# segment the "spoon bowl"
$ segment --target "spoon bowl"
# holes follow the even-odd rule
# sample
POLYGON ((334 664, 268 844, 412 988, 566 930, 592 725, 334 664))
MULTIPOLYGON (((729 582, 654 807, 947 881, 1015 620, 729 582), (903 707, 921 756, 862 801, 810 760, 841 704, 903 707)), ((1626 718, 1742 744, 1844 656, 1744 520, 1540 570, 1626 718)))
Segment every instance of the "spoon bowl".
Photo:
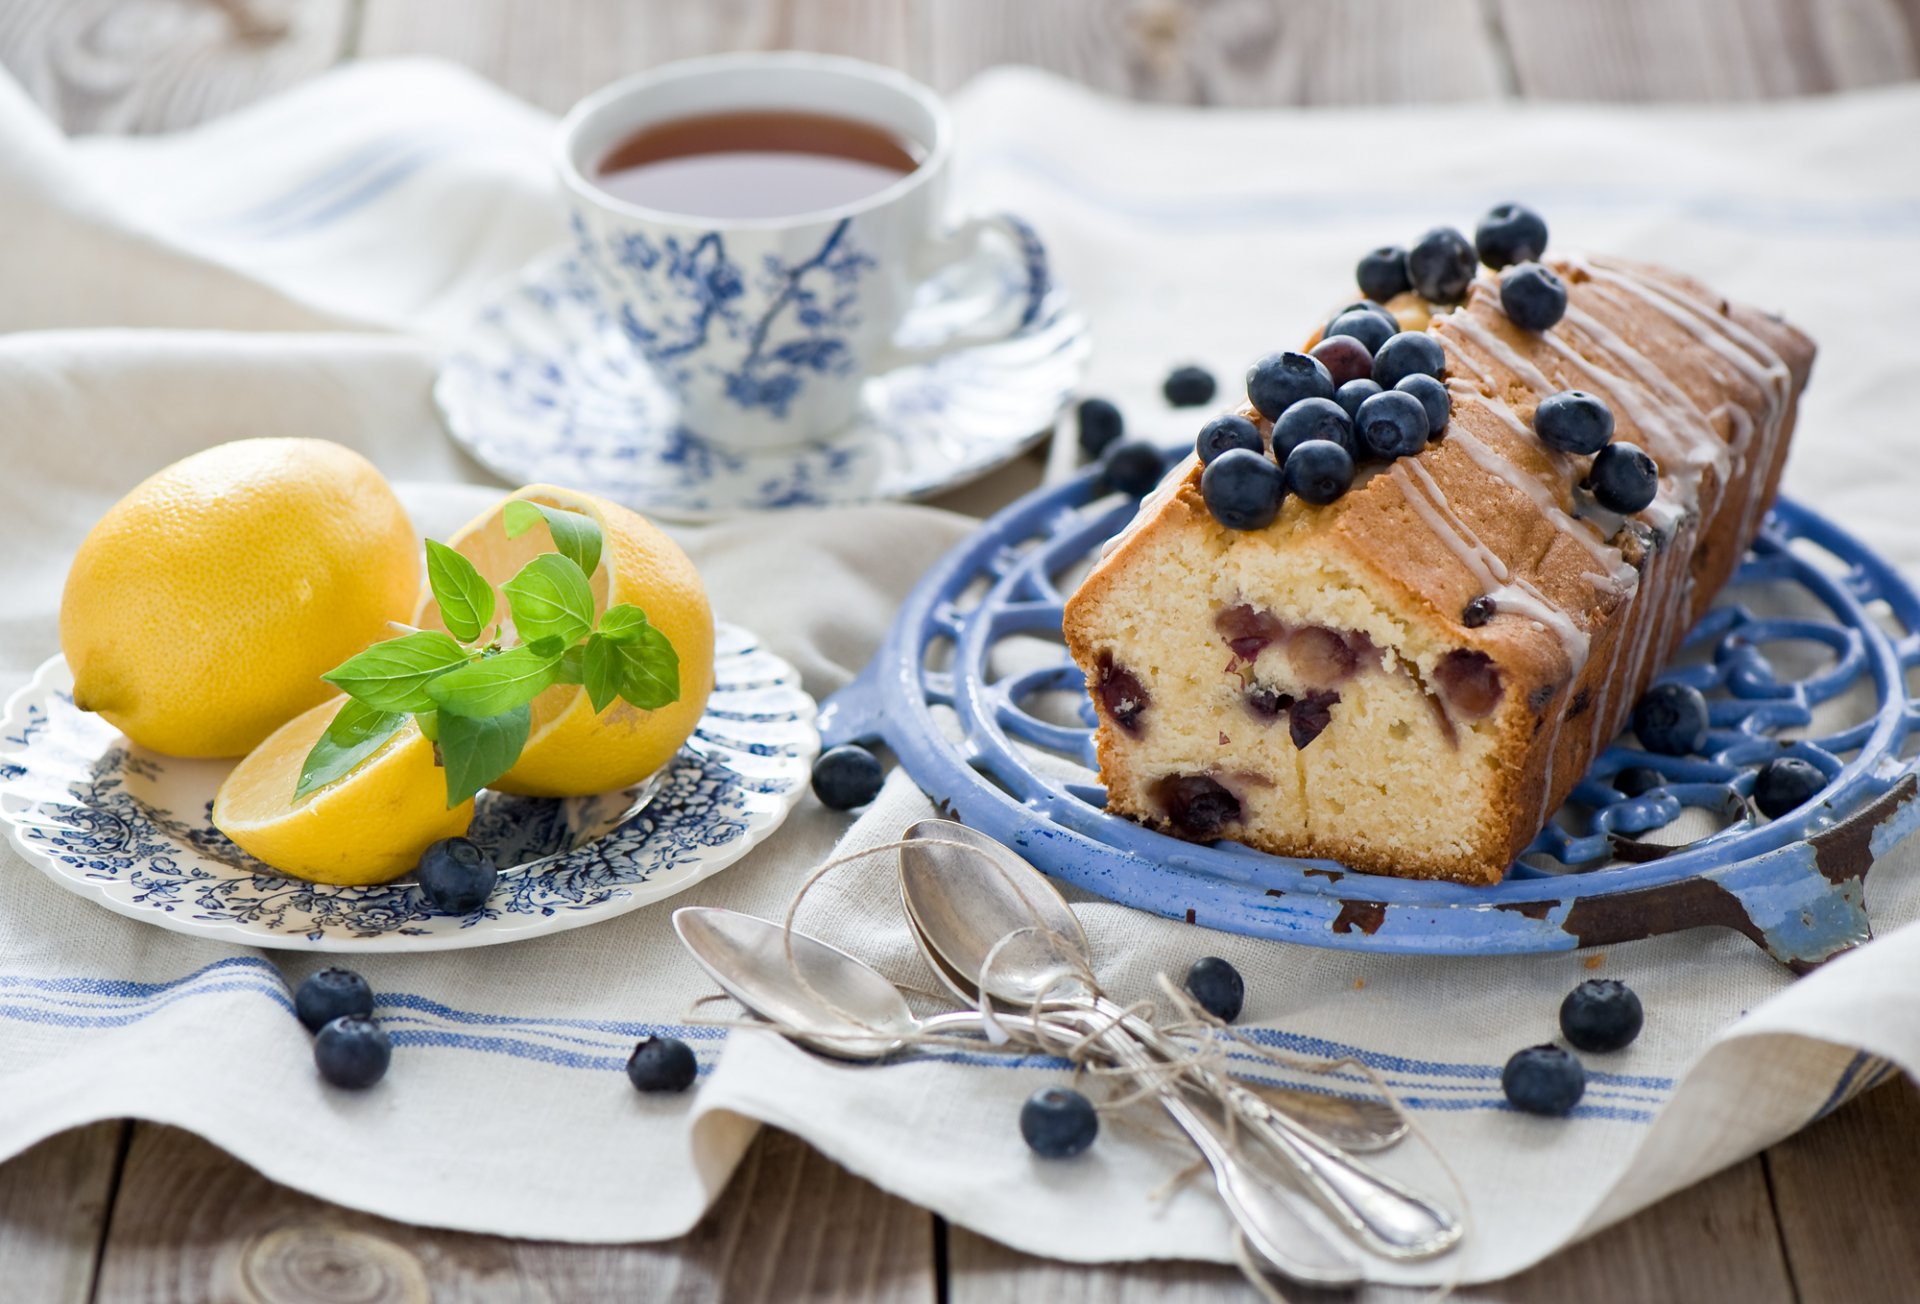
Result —
POLYGON ((737 1002, 811 1047, 835 1057, 860 1060, 880 1058, 901 1048, 921 1027, 898 987, 864 962, 831 945, 797 931, 791 934, 791 965, 787 953, 789 934, 781 924, 733 911, 707 907, 683 907, 673 912, 672 923, 683 944, 707 973, 737 1002))

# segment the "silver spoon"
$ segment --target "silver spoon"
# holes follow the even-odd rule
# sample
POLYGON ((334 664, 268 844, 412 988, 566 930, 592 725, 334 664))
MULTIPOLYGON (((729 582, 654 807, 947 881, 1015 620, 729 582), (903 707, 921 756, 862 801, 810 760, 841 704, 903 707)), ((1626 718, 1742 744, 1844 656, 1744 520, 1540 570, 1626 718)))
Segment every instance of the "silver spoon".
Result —
MULTIPOLYGON (((926 820, 909 828, 901 858, 901 885, 907 911, 922 942, 973 989, 959 988, 962 997, 975 996, 985 986, 987 995, 1022 1010, 1048 998, 1068 997, 1099 1018, 1103 1044, 1119 1056, 1124 1044, 1144 1055, 1132 1029, 1140 1024, 1086 983, 1091 966, 1085 937, 1070 906, 1035 868, 1000 844, 951 821, 926 820), (959 842, 989 857, 988 861, 939 842, 959 842)), ((1208 1086, 1233 1105, 1250 1134, 1266 1142, 1285 1162, 1315 1201, 1367 1247, 1387 1257, 1412 1260, 1442 1253, 1458 1242, 1463 1229, 1455 1217, 1427 1199, 1343 1153, 1226 1078, 1203 1070, 1208 1086)))
MULTIPOLYGON (((781 924, 722 909, 686 906, 673 912, 674 929, 695 959, 730 996, 795 1040, 839 1058, 874 1061, 903 1048, 916 1034, 980 1032, 988 1016, 971 1009, 921 1020, 915 1017, 895 984, 857 958, 805 934, 792 933, 792 966, 787 956, 787 932, 781 924), (795 982, 796 968, 820 997, 795 982)), ((1361 1279, 1359 1265, 1241 1168, 1225 1129, 1170 1092, 1175 1104, 1170 1106, 1216 1170, 1232 1177, 1234 1196, 1228 1201, 1250 1242, 1275 1268, 1298 1280, 1329 1285, 1353 1284, 1361 1279)), ((998 1022, 1026 1031, 1042 1044, 1079 1041, 1085 1030, 1071 1013, 1064 1028, 1048 1027, 1052 1020, 1011 1014, 994 1016, 998 1022)), ((1140 1068, 1151 1064, 1150 1058, 1138 1050, 1140 1068)))
MULTIPOLYGON (((692 956, 731 998, 793 1039, 839 1059, 876 1060, 896 1052, 920 1035, 981 1033, 985 1017, 974 1008, 919 1020, 896 985, 863 961, 831 945, 797 931, 791 934, 792 966, 787 959, 787 932, 782 924, 733 911, 707 907, 681 907, 671 917, 676 932, 692 956), (795 980, 796 968, 812 991, 795 980)), ((1013 1016, 998 1021, 1018 1028, 1030 1022, 1013 1016)))

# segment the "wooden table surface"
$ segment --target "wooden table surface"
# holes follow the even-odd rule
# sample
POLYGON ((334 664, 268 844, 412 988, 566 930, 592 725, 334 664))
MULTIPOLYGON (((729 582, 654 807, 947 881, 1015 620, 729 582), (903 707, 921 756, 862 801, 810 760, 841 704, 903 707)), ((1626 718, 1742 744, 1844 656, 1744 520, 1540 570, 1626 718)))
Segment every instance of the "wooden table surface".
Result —
MULTIPOLYGON (((944 90, 998 62, 1037 63, 1113 93, 1160 101, 1241 105, 1491 99, 1722 100, 1819 93, 1920 76, 1920 0, 865 0, 0 0, 0 60, 69 131, 145 132, 191 125, 351 58, 430 53, 469 65, 531 101, 556 111, 603 82, 660 61, 721 50, 793 47, 847 53, 903 67, 944 90)), ((414 1229, 330 1205, 276 1185, 194 1136, 151 1124, 109 1121, 59 1136, 0 1166, 0 1301, 459 1300, 886 1301, 964 1304, 1252 1300, 1233 1271, 1202 1265, 1076 1267, 1030 1258, 945 1223, 853 1176, 786 1134, 763 1133, 710 1217, 686 1239, 653 1245, 579 1247, 414 1229)), ((1866 1095, 1803 1133, 1508 1282, 1458 1292, 1473 1301, 1653 1301, 1838 1304, 1920 1299, 1920 1094, 1905 1078, 1866 1095)), ((1354 1299, 1412 1301, 1422 1293, 1379 1289, 1354 1299)))

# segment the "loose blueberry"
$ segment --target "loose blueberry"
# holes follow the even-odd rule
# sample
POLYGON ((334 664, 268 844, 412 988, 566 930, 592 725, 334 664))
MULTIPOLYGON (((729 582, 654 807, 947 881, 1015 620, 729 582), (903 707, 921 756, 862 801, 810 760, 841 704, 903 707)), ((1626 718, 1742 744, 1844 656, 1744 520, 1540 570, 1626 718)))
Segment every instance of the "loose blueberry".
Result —
POLYGON ((1410 250, 1407 257, 1408 274, 1413 289, 1431 303, 1454 304, 1463 300, 1476 273, 1478 260, 1474 248, 1460 232, 1451 228, 1436 228, 1426 233, 1410 250))
POLYGON ((1403 378, 1394 387, 1397 391, 1411 394, 1421 402, 1427 418, 1429 440, 1443 436, 1450 419, 1451 407, 1450 395, 1444 383, 1427 374, 1415 374, 1403 378))
POLYGON ((868 804, 879 794, 884 778, 881 762, 871 751, 853 744, 845 744, 825 751, 813 763, 811 778, 813 791, 823 805, 836 810, 851 810, 868 804))
POLYGON ((1475 248, 1478 259, 1497 271, 1514 264, 1535 261, 1544 253, 1548 238, 1548 226, 1536 212, 1520 204, 1506 202, 1491 209, 1481 220, 1475 231, 1475 248))
MULTIPOLYGON (((1349 309, 1336 317, 1329 323, 1324 333, 1326 339, 1352 338, 1364 345, 1370 357, 1395 334, 1399 333, 1397 322, 1373 311, 1358 309, 1349 309)), ((1336 372, 1336 384, 1341 382, 1336 372)))
POLYGON ((1277 516, 1284 496, 1284 478, 1280 467, 1265 455, 1248 450, 1235 449, 1222 454, 1206 467, 1201 478, 1202 495, 1210 512, 1221 525, 1233 530, 1252 530, 1264 528, 1277 516))
POLYGON ((1355 448, 1352 418, 1332 398, 1310 398, 1301 400, 1287 409, 1274 423, 1272 437, 1274 457, 1283 466, 1298 445, 1308 441, 1319 440, 1334 442, 1351 451, 1355 448))
POLYGON ((303 981, 295 992, 295 1007, 298 1018, 309 1031, 315 1033, 335 1019, 351 1016, 366 1017, 371 1015, 374 1003, 370 987, 364 978, 356 972, 341 967, 332 967, 316 972, 303 981))
POLYGON ((1124 433, 1124 420, 1117 406, 1104 398, 1093 397, 1082 400, 1076 410, 1079 446, 1087 458, 1096 459, 1124 433))
POLYGON ((1223 453, 1236 448, 1249 450, 1257 453, 1265 451, 1265 444, 1258 427, 1251 420, 1236 414, 1229 414, 1215 418, 1202 427, 1196 439, 1196 452, 1202 464, 1209 463, 1223 453))
POLYGON ((626 1072, 634 1088, 644 1093, 674 1093, 686 1091, 697 1078, 697 1061, 691 1049, 684 1041, 670 1037, 648 1037, 638 1042, 626 1065, 626 1072))
POLYGON ((1142 440, 1130 440, 1111 446, 1102 458, 1102 471, 1107 484, 1113 489, 1136 498, 1143 497, 1155 488, 1165 473, 1165 459, 1156 445, 1142 440))
POLYGON ((1661 755, 1680 756, 1701 752, 1707 742, 1709 723, 1708 703, 1699 691, 1687 685, 1668 682, 1652 686, 1635 706, 1632 715, 1632 730, 1646 751, 1661 755))
POLYGON ((1394 336, 1376 354, 1371 378, 1385 389, 1391 389, 1409 375, 1424 374, 1438 379, 1443 378, 1445 369, 1445 354, 1439 342, 1426 332, 1408 331, 1394 336))
MULTIPOLYGON (((1352 334, 1330 334, 1311 349, 1310 354, 1326 367, 1336 387, 1371 375, 1373 361, 1371 349, 1362 339, 1352 334)), ((1356 314, 1364 318, 1369 314, 1356 314)))
POLYGON ((1480 595, 1468 602, 1462 612, 1461 621, 1466 628, 1478 628, 1489 622, 1497 612, 1497 604, 1495 599, 1488 595, 1480 595))
POLYGON ((1530 331, 1546 331, 1558 323, 1564 315, 1568 300, 1567 289, 1561 279, 1553 270, 1537 263, 1525 262, 1506 270, 1500 278, 1500 298, 1503 309, 1515 325, 1530 331))
POLYGON ((1374 249, 1362 257, 1356 270, 1357 280, 1360 289, 1367 298, 1383 303, 1411 288, 1408 270, 1406 251, 1398 247, 1387 246, 1374 249))
POLYGON ((1606 447, 1613 434, 1614 418, 1606 404, 1594 395, 1580 390, 1569 390, 1551 395, 1540 402, 1534 414, 1534 431, 1542 442, 1561 452, 1580 455, 1596 454, 1606 447))
POLYGON ((1221 958, 1209 956, 1197 960, 1190 968, 1184 980, 1185 989, 1207 1013, 1224 1022, 1230 1023, 1236 1020, 1244 1004, 1245 986, 1242 976, 1231 963, 1221 958))
POLYGON ((1629 515, 1644 509, 1654 501, 1659 485, 1657 464, 1645 451, 1630 443, 1616 442, 1608 445, 1596 455, 1590 469, 1586 485, 1600 506, 1622 515, 1629 515))
POLYGON ((314 1043, 315 1064, 323 1079, 336 1087, 358 1090, 372 1086, 384 1076, 391 1059, 391 1044, 388 1036, 376 1021, 365 1016, 349 1015, 332 1020, 319 1030, 314 1043))
POLYGON ((1303 501, 1316 506, 1329 504, 1341 497, 1351 486, 1355 473, 1354 461, 1346 447, 1334 441, 1313 439, 1297 444, 1288 456, 1284 471, 1287 490, 1303 501))
POLYGON ((1658 771, 1649 767, 1635 766, 1621 770, 1614 777, 1612 783, 1614 788, 1628 798, 1636 798, 1665 784, 1665 777, 1658 771))
POLYGON ((1217 389, 1216 382, 1211 373, 1198 366, 1189 365, 1175 368, 1163 382, 1163 393, 1168 402, 1174 407, 1189 407, 1205 405, 1213 400, 1217 389))
POLYGON ((1510 1058, 1502 1073, 1502 1088, 1510 1104, 1525 1112, 1550 1116, 1566 1116, 1584 1095, 1585 1075, 1580 1062, 1566 1050, 1554 1045, 1540 1045, 1519 1051, 1510 1058))
POLYGON ((1797 757, 1786 756, 1773 759, 1762 766, 1757 775, 1753 791, 1754 800, 1761 813, 1770 819, 1777 819, 1816 797, 1826 787, 1825 773, 1810 762, 1797 757))
POLYGON ((1034 1093, 1022 1107, 1019 1124, 1023 1138, 1035 1154, 1045 1159, 1065 1159, 1078 1155, 1090 1147, 1098 1135, 1099 1121, 1096 1109, 1087 1097, 1075 1090, 1058 1086, 1044 1088, 1034 1093))
POLYGON ((1339 387, 1335 395, 1335 400, 1348 414, 1350 418, 1356 416, 1360 405, 1368 398, 1383 391, 1383 387, 1371 379, 1361 379, 1347 382, 1339 387))
POLYGON ((1599 1053, 1617 1051, 1629 1045, 1641 1031, 1644 1020, 1642 1004, 1636 994, 1622 982, 1609 979, 1590 979, 1577 985, 1563 1001, 1559 1016, 1563 1034, 1576 1049, 1599 1053))
POLYGON ((1260 412, 1270 420, 1276 418, 1295 402, 1308 397, 1331 398, 1334 390, 1331 375, 1323 364, 1306 354, 1294 352, 1269 354, 1255 363, 1247 374, 1247 391, 1249 399, 1260 412))
POLYGON ((1416 453, 1426 444, 1429 433, 1425 407, 1417 397, 1404 391, 1390 390, 1366 399, 1361 405, 1354 423, 1356 435, 1363 454, 1380 460, 1391 460, 1416 453))
POLYGON ((498 871, 491 858, 476 845, 464 837, 453 837, 430 844, 422 854, 417 871, 418 881, 429 904, 441 914, 466 915, 485 903, 497 883, 498 871))

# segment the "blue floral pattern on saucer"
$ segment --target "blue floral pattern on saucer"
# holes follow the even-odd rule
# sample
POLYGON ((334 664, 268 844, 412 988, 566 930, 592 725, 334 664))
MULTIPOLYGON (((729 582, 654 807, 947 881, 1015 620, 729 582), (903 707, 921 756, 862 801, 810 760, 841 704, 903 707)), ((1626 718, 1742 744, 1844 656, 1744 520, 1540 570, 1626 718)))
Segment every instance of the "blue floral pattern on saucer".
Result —
POLYGON ((293 880, 252 859, 210 824, 212 795, 232 763, 164 757, 138 748, 104 720, 74 708, 65 659, 54 657, 9 703, 0 726, 0 813, 21 853, 61 885, 122 914, 184 933, 252 946, 327 951, 412 951, 491 945, 598 922, 677 893, 733 863, 777 828, 806 790, 818 744, 814 701, 801 689, 798 673, 741 629, 722 624, 717 632, 715 688, 695 735, 667 767, 637 788, 588 798, 555 800, 482 793, 469 836, 489 849, 503 871, 485 906, 464 916, 436 915, 410 880, 368 887, 340 887, 293 880))
MULTIPOLYGON (((1080 379, 1089 347, 1085 318, 1056 287, 1031 298, 1045 255, 1035 240, 1019 259, 1006 260, 983 295, 977 267, 926 285, 914 316, 948 323, 965 305, 986 303, 982 318, 1017 322, 1012 333, 987 343, 958 344, 928 361, 911 362, 865 380, 857 419, 831 438, 755 451, 713 441, 683 425, 654 368, 673 365, 668 341, 637 339, 605 310, 589 271, 572 248, 539 259, 497 292, 444 363, 434 394, 455 441, 507 481, 582 484, 645 513, 699 520, 740 511, 920 498, 959 486, 1011 460, 1044 438, 1080 379)), ((687 261, 690 275, 711 291, 707 253, 650 248, 630 256, 687 261)), ((779 359, 781 367, 834 366, 833 335, 823 327, 813 352, 779 359)), ((773 367, 755 381, 754 402, 775 402, 782 369, 773 367)), ((830 314, 830 296, 813 307, 830 314)))

